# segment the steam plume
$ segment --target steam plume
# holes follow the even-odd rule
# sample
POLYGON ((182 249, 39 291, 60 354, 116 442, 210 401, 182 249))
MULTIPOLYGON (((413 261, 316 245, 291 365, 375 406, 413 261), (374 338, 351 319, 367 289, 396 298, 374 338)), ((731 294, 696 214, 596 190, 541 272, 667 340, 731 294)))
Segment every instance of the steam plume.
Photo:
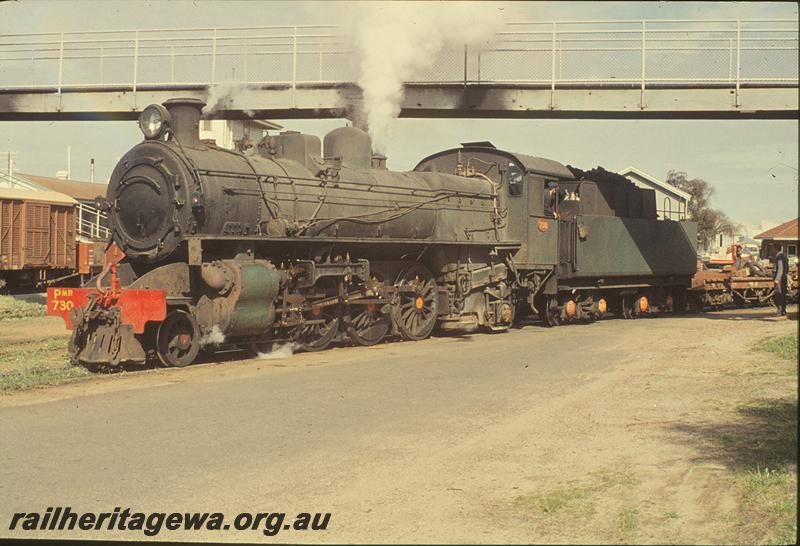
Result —
POLYGON ((292 356, 296 348, 296 344, 291 342, 286 343, 273 343, 269 352, 264 353, 258 352, 258 359, 266 360, 287 358, 292 356))
MULTIPOLYGON (((206 105, 203 109, 202 114, 211 114, 221 109, 224 110, 230 108, 234 99, 241 99, 242 103, 252 102, 252 96, 253 90, 244 84, 230 81, 207 86, 208 94, 206 100, 206 105)), ((245 115, 253 118, 254 112, 248 110, 244 110, 245 115)))
POLYGON ((361 17, 356 18, 353 34, 361 59, 359 85, 363 91, 364 111, 374 150, 384 153, 393 120, 398 117, 403 96, 403 83, 419 76, 432 67, 443 50, 452 48, 461 52, 460 62, 463 62, 463 46, 484 43, 502 24, 500 7, 495 2, 444 2, 438 3, 406 2, 372 2, 359 5, 361 17))
POLYGON ((215 324, 210 331, 203 335, 200 340, 200 345, 203 346, 212 344, 217 345, 221 344, 225 341, 225 337, 219 326, 215 324))

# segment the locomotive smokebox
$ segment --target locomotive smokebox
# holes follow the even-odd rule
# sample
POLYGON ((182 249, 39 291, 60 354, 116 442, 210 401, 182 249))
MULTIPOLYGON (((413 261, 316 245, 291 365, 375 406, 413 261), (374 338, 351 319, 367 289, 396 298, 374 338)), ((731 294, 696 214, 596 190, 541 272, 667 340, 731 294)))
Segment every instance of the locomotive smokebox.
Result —
POLYGON ((178 141, 183 145, 196 146, 200 144, 199 135, 199 124, 202 110, 207 104, 201 100, 193 98, 178 98, 165 101, 163 105, 170 113, 173 134, 178 141))
POLYGON ((371 169, 372 159, 371 138, 366 132, 354 127, 341 127, 331 131, 324 136, 323 147, 324 157, 330 159, 341 158, 343 164, 354 169, 371 169))

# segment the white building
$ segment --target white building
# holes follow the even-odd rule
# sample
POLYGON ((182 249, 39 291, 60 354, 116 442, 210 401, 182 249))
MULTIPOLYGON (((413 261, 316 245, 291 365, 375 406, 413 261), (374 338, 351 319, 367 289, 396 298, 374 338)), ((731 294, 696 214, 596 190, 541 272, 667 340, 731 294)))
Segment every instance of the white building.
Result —
POLYGON ((655 190, 656 196, 656 208, 659 219, 683 220, 688 218, 687 208, 691 195, 688 193, 672 185, 634 167, 630 166, 622 170, 618 173, 633 182, 637 187, 655 190))

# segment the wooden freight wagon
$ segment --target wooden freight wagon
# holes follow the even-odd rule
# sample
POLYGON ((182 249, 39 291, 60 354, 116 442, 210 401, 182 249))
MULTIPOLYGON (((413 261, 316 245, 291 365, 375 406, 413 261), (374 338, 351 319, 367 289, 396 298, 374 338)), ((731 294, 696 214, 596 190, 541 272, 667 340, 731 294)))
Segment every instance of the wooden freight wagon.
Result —
POLYGON ((77 201, 63 194, 49 191, 35 191, 0 188, 0 286, 9 281, 13 284, 39 284, 49 279, 68 273, 76 268, 76 232, 75 213, 77 201))

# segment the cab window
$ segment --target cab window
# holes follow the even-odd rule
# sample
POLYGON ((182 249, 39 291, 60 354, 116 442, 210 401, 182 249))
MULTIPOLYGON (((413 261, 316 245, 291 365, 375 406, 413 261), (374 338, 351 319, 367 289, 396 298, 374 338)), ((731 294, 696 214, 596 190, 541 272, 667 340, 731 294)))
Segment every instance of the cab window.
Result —
POLYGON ((545 180, 543 196, 543 203, 544 213, 546 216, 557 217, 559 198, 558 184, 556 180, 545 180), (555 189, 555 193, 551 193, 551 189, 555 189))
POLYGON ((509 163, 506 172, 506 183, 508 190, 508 194, 511 196, 520 196, 523 192, 523 183, 524 173, 515 163, 509 163))

